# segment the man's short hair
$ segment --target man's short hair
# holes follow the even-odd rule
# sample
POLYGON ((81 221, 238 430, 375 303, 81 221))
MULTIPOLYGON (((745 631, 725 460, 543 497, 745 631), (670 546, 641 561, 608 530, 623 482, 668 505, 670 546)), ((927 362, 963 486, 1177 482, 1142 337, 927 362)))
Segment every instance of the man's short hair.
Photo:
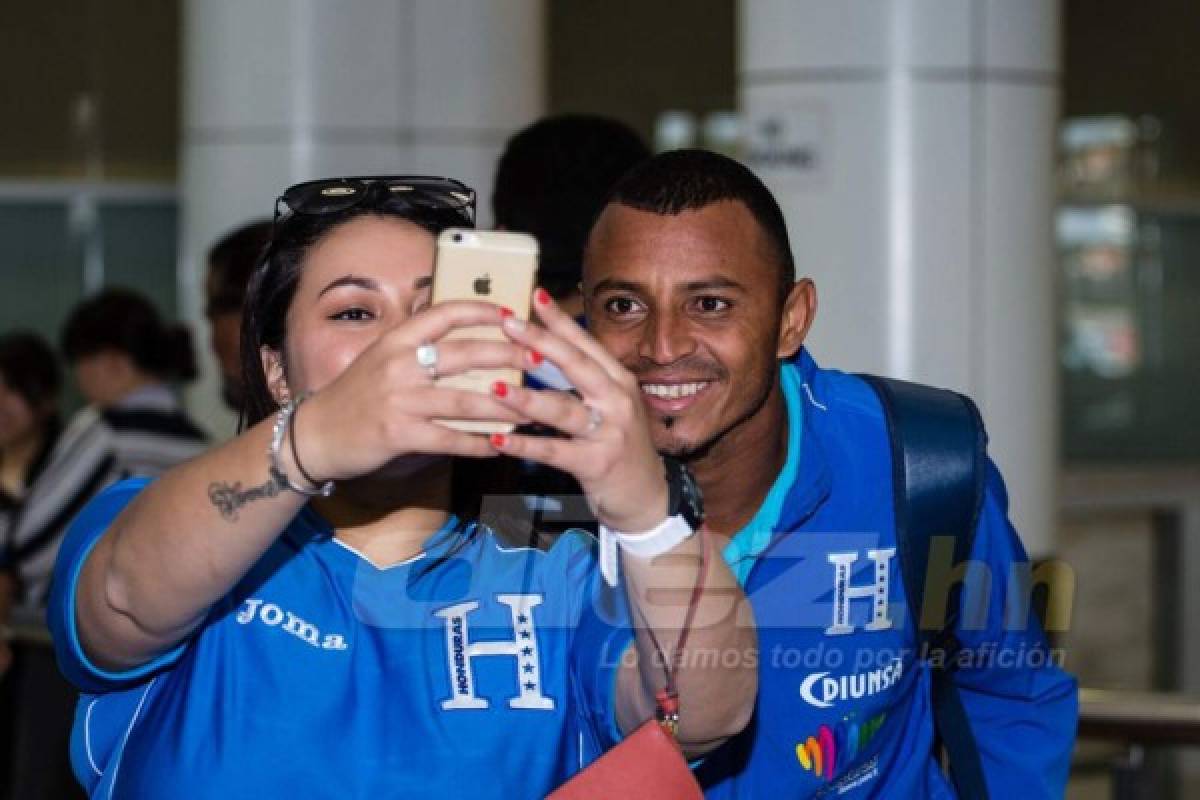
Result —
POLYGON ((621 122, 600 116, 573 114, 545 118, 516 133, 508 142, 498 162, 492 204, 496 225, 511 230, 532 233, 540 242, 539 282, 553 295, 559 298, 574 289, 580 280, 582 255, 587 235, 614 184, 630 168, 650 157, 650 150, 636 132, 621 122))
POLYGON ((784 216, 773 195, 756 175, 739 162, 717 153, 698 149, 681 149, 660 154, 630 170, 613 189, 609 202, 663 215, 672 215, 691 210, 698 210, 720 201, 736 201, 741 203, 757 221, 779 269, 781 299, 787 295, 795 281, 795 267, 784 216))
POLYGON ((206 285, 206 315, 210 318, 220 314, 241 312, 249 281, 271 238, 272 224, 271 220, 262 219, 245 224, 225 234, 209 250, 207 255, 208 273, 206 285))

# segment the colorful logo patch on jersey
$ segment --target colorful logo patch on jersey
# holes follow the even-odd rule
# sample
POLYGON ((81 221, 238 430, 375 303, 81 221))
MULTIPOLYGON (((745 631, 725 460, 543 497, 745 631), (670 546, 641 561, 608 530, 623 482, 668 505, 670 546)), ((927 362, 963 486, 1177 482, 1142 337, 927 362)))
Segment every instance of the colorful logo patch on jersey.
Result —
POLYGON ((857 723, 853 716, 847 717, 832 727, 823 723, 815 733, 797 744, 795 748, 796 757, 803 768, 827 782, 831 782, 839 767, 850 763, 871 740, 882 726, 886 715, 882 713, 861 724, 857 723))

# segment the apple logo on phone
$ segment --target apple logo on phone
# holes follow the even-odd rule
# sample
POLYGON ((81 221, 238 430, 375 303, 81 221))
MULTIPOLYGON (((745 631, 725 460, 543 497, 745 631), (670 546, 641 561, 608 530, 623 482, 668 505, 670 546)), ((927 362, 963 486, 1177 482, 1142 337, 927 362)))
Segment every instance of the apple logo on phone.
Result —
POLYGON ((491 292, 491 280, 489 275, 485 273, 484 275, 476 279, 473 284, 474 292, 478 295, 489 295, 491 292))

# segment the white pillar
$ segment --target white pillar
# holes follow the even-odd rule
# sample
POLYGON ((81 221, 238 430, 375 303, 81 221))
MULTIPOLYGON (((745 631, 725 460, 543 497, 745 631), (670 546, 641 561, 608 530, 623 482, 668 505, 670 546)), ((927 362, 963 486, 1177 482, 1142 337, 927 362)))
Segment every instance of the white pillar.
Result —
POLYGON ((821 305, 809 344, 819 362, 840 368, 881 373, 962 390, 976 398, 990 429, 992 454, 1009 484, 1012 516, 1031 554, 1047 556, 1054 546, 1057 467, 1055 289, 1052 241, 1053 146, 1058 94, 1059 0, 741 0, 738 85, 747 126, 749 163, 776 192, 787 216, 798 270, 816 281, 821 305))
POLYGON ((186 0, 184 18, 184 68, 179 282, 182 313, 201 334, 196 343, 204 355, 204 377, 189 394, 189 407, 200 421, 222 436, 233 430, 229 415, 221 407, 203 316, 204 253, 216 237, 244 220, 269 215, 277 193, 287 185, 311 178, 352 174, 440 174, 462 179, 479 191, 480 223, 486 223, 495 160, 508 135, 543 111, 543 0, 354 0, 345 3, 322 0, 186 0))

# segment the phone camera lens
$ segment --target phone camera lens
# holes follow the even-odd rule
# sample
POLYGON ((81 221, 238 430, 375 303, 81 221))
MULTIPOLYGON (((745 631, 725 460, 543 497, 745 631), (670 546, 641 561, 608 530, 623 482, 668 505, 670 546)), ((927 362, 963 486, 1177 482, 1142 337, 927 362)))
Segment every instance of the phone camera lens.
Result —
POLYGON ((452 240, 456 243, 462 243, 464 236, 460 233, 456 233, 452 235, 452 240))

